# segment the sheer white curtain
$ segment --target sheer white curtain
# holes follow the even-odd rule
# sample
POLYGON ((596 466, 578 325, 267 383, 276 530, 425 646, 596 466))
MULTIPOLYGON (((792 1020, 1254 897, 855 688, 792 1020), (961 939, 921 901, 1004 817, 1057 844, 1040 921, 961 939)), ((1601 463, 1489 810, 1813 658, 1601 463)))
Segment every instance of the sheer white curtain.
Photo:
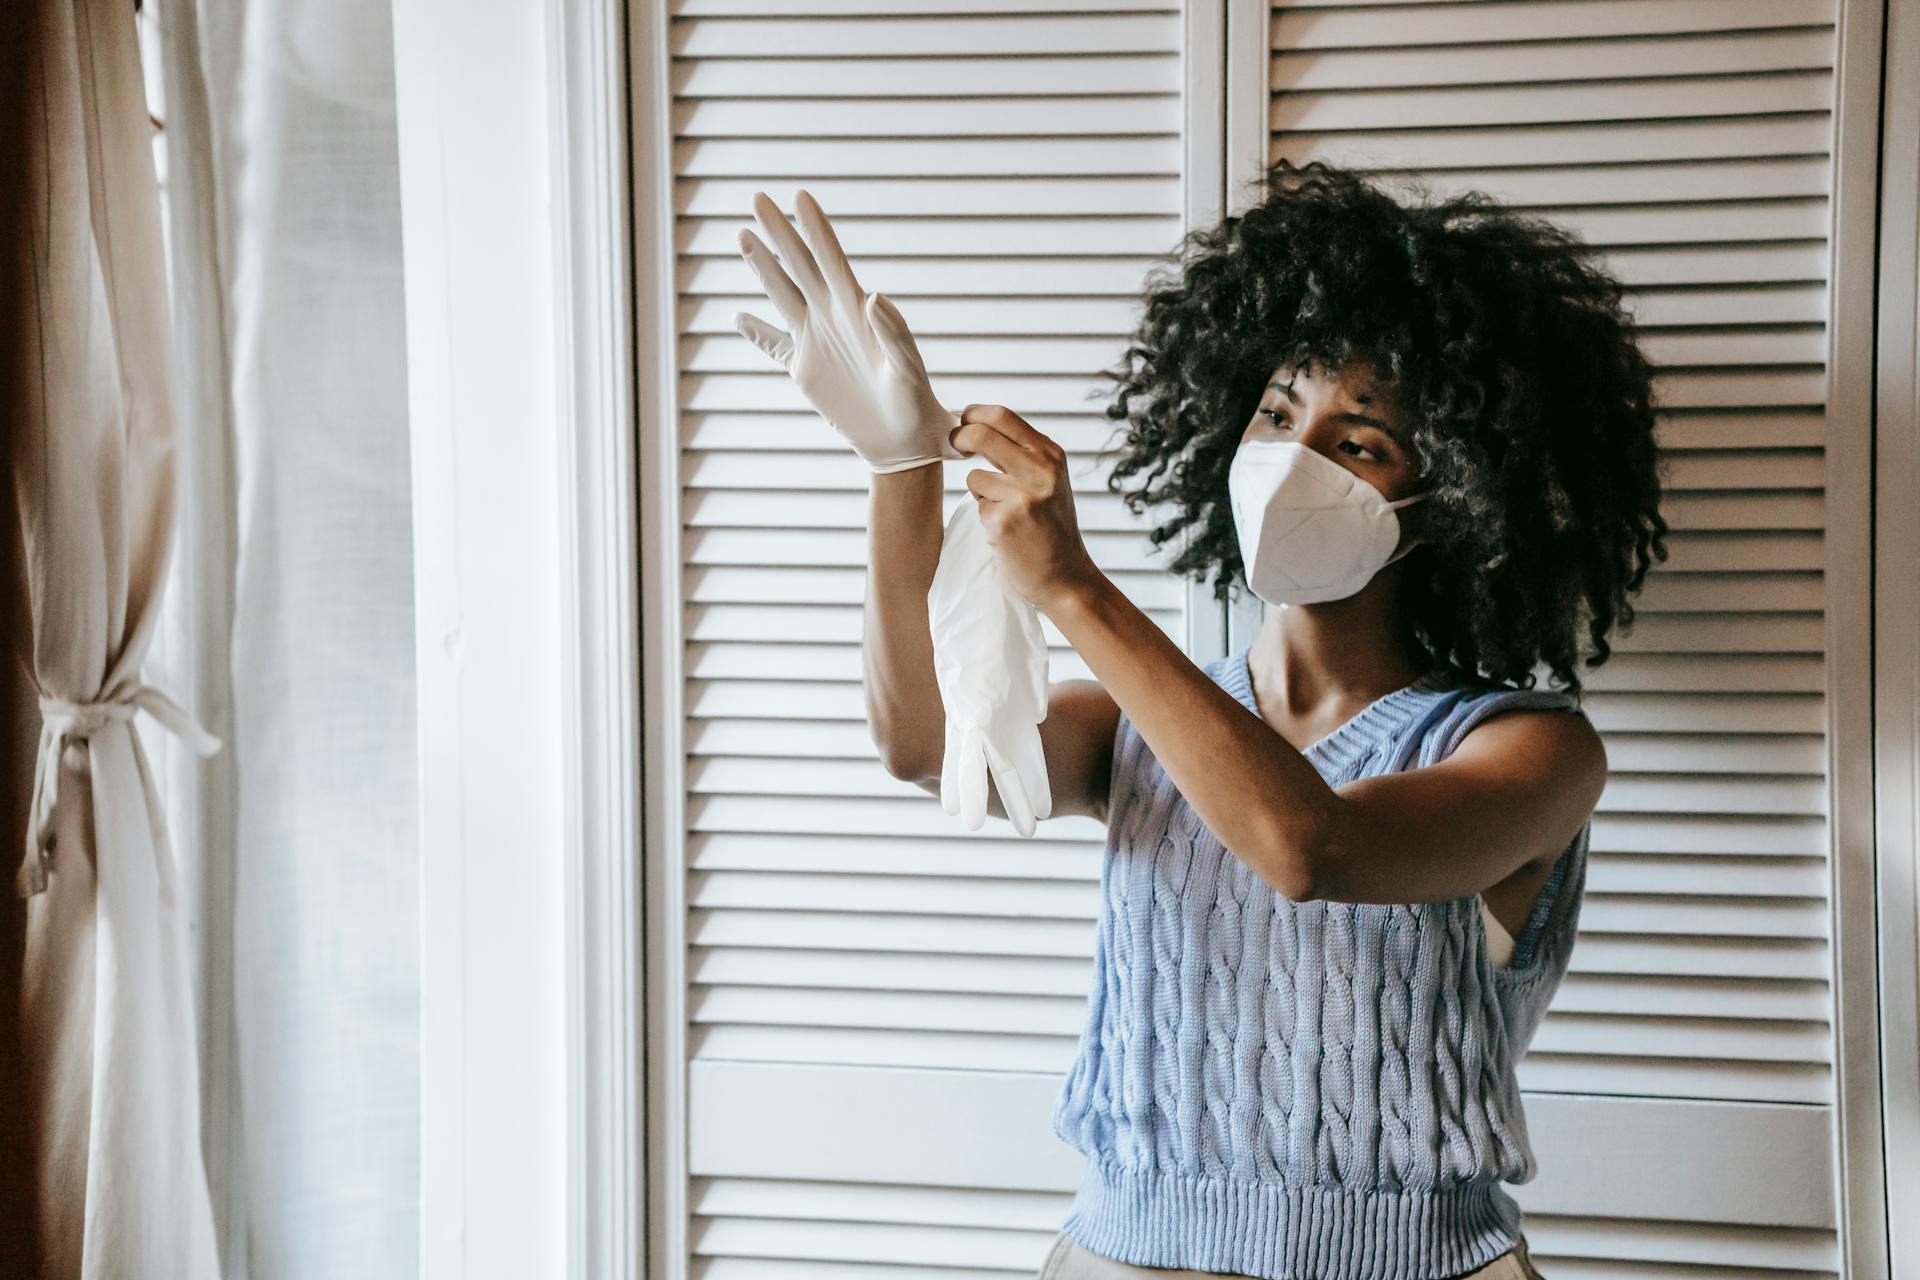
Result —
POLYGON ((228 1278, 408 1277, 418 1271, 418 917, 409 446, 391 34, 388 0, 147 0, 158 16, 171 246, 182 394, 181 538, 151 664, 158 683, 174 682, 229 750, 203 762, 156 735, 182 859, 199 886, 196 943, 206 1096, 205 1144, 228 1278))

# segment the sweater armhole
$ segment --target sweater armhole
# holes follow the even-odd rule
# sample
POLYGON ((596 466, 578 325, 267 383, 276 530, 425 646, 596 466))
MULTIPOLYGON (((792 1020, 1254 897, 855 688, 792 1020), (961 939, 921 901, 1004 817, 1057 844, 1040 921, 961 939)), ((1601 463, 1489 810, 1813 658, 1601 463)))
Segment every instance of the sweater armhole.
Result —
POLYGON ((1587 837, 1590 825, 1583 827, 1562 851, 1537 896, 1521 931, 1515 938, 1508 968, 1517 971, 1532 970, 1537 947, 1549 921, 1560 908, 1566 884, 1572 877, 1574 859, 1587 837))
POLYGON ((1122 785, 1132 781, 1124 777, 1126 740, 1131 730, 1130 720, 1123 708, 1117 716, 1113 738, 1110 744, 1106 798, 1104 820, 1110 832, 1115 819, 1122 785))
MULTIPOLYGON (((1584 716, 1576 697, 1564 691, 1548 689, 1497 689, 1480 694, 1456 710, 1436 737, 1428 763, 1436 763, 1449 757, 1475 726, 1500 713, 1513 710, 1564 710, 1584 716)), ((1560 852, 1547 878, 1535 898, 1522 929, 1513 939, 1513 949, 1507 964, 1498 968, 1501 973, 1524 974, 1532 969, 1538 943, 1548 923, 1560 905, 1563 887, 1569 878, 1574 854, 1591 828, 1585 825, 1560 852)))
POLYGON ((1541 689, 1525 690, 1500 689, 1480 694, 1456 708, 1432 743, 1423 764, 1435 764, 1449 757, 1473 728, 1492 716, 1511 710, 1564 710, 1584 716, 1584 712, 1572 695, 1562 691, 1541 689))

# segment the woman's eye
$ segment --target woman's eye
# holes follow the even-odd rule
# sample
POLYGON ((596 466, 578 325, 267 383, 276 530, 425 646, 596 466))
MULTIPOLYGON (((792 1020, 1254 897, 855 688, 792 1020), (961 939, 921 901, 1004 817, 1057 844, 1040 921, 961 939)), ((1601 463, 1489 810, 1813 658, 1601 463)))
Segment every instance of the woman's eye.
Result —
MULTIPOLYGON (((1350 456, 1363 457, 1372 460, 1378 460, 1378 456, 1373 451, 1353 440, 1343 440, 1339 447, 1346 449, 1350 448, 1350 456)), ((1276 428, 1288 425, 1280 410, 1262 407, 1258 412, 1267 417, 1276 428)))

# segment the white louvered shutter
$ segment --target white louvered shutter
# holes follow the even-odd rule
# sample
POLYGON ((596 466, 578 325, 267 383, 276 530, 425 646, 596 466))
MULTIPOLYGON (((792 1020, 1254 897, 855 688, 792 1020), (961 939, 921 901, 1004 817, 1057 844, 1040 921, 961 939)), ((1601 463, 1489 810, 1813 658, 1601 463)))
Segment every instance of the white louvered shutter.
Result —
MULTIPOLYGON (((1075 451, 1082 525, 1097 556, 1169 632, 1209 632, 1090 465, 1107 434, 1096 371, 1119 357, 1149 262, 1183 232, 1183 127, 1220 105, 1182 102, 1181 10, 1067 0, 675 0, 671 36, 672 168, 681 444, 684 844, 665 852, 684 866, 690 1264, 705 1277, 874 1275, 1030 1275, 1062 1219, 1083 1162, 1051 1134, 1048 1115, 1085 1014, 1102 831, 1087 820, 1057 819, 1023 842, 997 821, 973 835, 877 764, 863 720, 858 657, 867 477, 863 467, 730 325, 741 308, 777 321, 733 243, 758 188, 790 211, 797 186, 820 198, 866 287, 899 300, 946 403, 1005 402, 1075 451)), ((1520 1072, 1541 1176, 1517 1190, 1545 1273, 1581 1277, 1836 1276, 1822 638, 1824 326, 1834 33, 1832 4, 1781 0, 1537 0, 1286 7, 1230 60, 1269 63, 1256 131, 1280 154, 1423 174, 1440 190, 1471 185, 1571 224, 1607 251, 1654 336, 1674 478, 1672 560, 1651 577, 1638 627, 1590 682, 1589 712, 1606 736, 1614 773, 1594 824, 1592 865, 1573 968, 1520 1072)), ((1056 679, 1082 670, 1056 647, 1056 679)))
POLYGON ((1594 821, 1587 891, 1571 969, 1519 1071, 1542 1173, 1517 1189, 1536 1261, 1549 1276, 1831 1276, 1840 1273, 1833 1193, 1833 1068, 1823 636, 1823 436, 1835 15, 1832 0, 1539 0, 1523 3, 1303 4, 1272 13, 1267 160, 1322 158, 1391 176, 1417 175, 1441 195, 1473 187, 1577 229, 1623 279, 1659 370, 1660 440, 1672 470, 1670 560, 1651 573, 1634 629, 1588 682, 1588 713, 1606 738, 1612 774, 1594 821))
MULTIPOLYGON (((1094 456, 1110 439, 1101 369, 1121 355, 1149 262, 1182 236, 1180 13, 1144 4, 765 3, 760 0, 681 0, 670 25, 682 471, 690 1196, 689 1251, 710 1276, 843 1274, 850 1263, 926 1267, 952 1277, 1033 1269, 1063 1218, 1080 1159, 1050 1134, 1046 1109, 1083 1023, 1103 827, 1086 818, 1051 819, 1025 842, 999 819, 970 834, 930 796, 883 771, 865 726, 859 658, 869 472, 774 366, 732 330, 738 309, 779 322, 734 243, 761 188, 790 214, 797 187, 820 200, 866 289, 894 297, 913 328, 944 404, 1005 403, 1071 450, 1082 530, 1097 559, 1170 635, 1184 637, 1184 585, 1152 564, 1143 528, 1105 488, 1094 456), (998 1142, 997 1168, 984 1170, 966 1143, 998 1142)), ((1049 624, 1054 680, 1087 674, 1049 624)), ((947 469, 947 505, 967 500, 959 462, 947 469)))

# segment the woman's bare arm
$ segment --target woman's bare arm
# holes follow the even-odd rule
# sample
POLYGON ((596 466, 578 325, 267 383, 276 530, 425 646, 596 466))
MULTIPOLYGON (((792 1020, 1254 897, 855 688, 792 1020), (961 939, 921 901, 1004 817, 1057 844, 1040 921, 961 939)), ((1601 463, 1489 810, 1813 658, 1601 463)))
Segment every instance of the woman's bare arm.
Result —
MULTIPOLYGON (((937 795, 944 751, 944 712, 934 671, 927 599, 942 546, 942 467, 931 465, 871 476, 868 569, 863 617, 863 677, 870 733, 888 772, 937 795)), ((1050 685, 1047 719, 1039 727, 1055 815, 1080 814, 1104 819, 1110 758, 1119 709, 1096 681, 1076 680, 1050 685)), ((990 781, 987 811, 1001 818, 1007 816, 990 781)))
POLYGON ((868 565, 863 616, 863 677, 869 729, 884 766, 893 776, 916 781, 931 761, 936 778, 943 747, 944 717, 933 665, 927 598, 939 557, 943 530, 941 511, 942 469, 937 463, 901 471, 872 474, 869 500, 868 565))
POLYGON ((1043 607, 1115 698, 1184 799, 1235 855, 1289 899, 1371 903, 1429 902, 1475 893, 1564 848, 1591 816, 1607 778, 1604 746, 1587 717, 1559 711, 1505 712, 1476 726, 1440 763, 1331 786, 1301 752, 1194 663, 1107 579, 1069 584, 1043 607))

